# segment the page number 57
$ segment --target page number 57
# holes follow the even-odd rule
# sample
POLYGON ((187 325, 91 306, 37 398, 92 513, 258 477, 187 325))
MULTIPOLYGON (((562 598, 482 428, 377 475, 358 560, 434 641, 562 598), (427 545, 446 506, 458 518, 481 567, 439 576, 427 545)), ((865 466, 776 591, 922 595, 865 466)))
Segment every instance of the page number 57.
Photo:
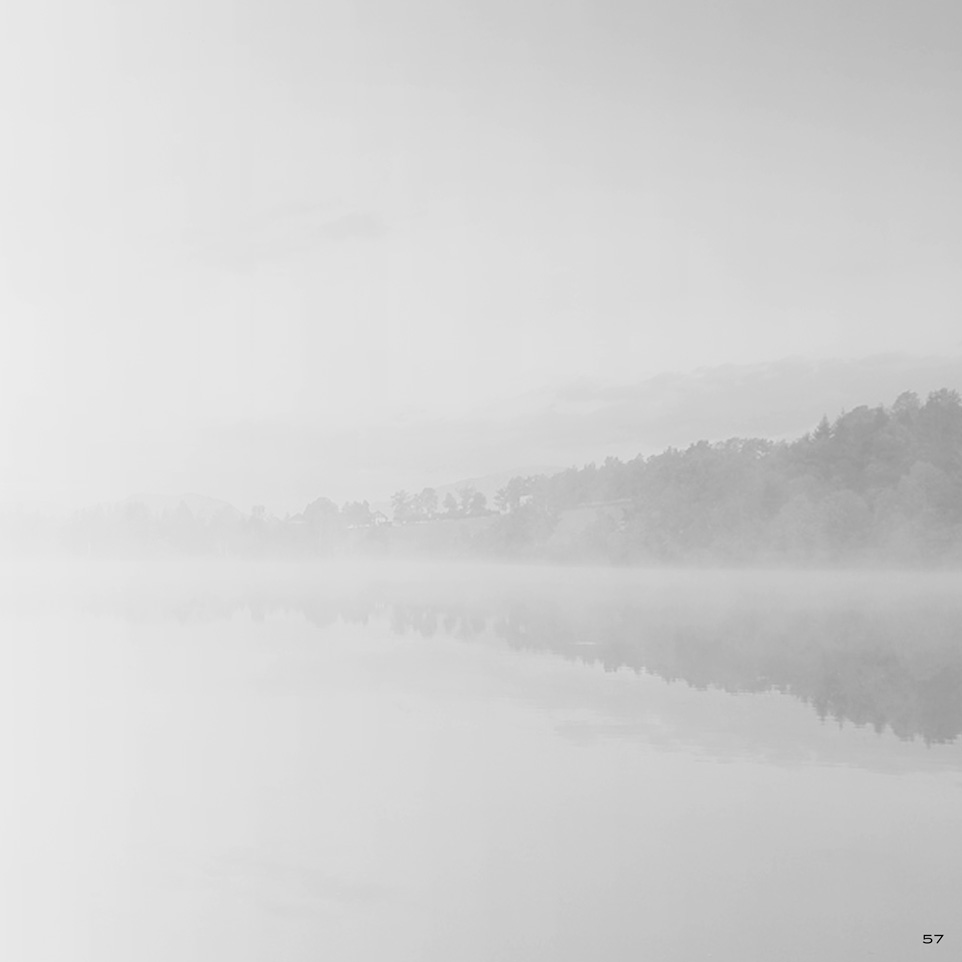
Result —
POLYGON ((923 943, 932 943, 933 941, 936 943, 940 942, 943 937, 943 934, 926 934, 922 936, 923 943))

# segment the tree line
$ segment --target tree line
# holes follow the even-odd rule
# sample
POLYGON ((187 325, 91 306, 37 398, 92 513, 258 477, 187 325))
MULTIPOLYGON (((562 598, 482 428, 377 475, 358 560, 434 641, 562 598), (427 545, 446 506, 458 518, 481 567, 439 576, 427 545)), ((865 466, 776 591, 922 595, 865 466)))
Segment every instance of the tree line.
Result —
POLYGON ((566 590, 523 592, 493 588, 484 594, 455 592, 422 583, 320 584, 281 578, 218 584, 200 590, 194 581, 173 589, 148 585, 132 592, 126 585, 84 601, 93 610, 122 614, 136 622, 172 617, 184 623, 213 622, 247 610, 255 623, 296 610, 319 629, 342 621, 361 625, 382 618, 395 632, 473 640, 499 636, 511 649, 549 653, 614 672, 625 669, 692 686, 738 693, 778 691, 806 703, 822 720, 890 730, 904 741, 919 738, 930 744, 951 743, 962 733, 962 649, 958 644, 958 608, 945 598, 890 598, 888 603, 855 604, 851 595, 833 599, 814 583, 811 596, 801 585, 782 597, 755 599, 737 593, 710 596, 694 605, 689 588, 679 592, 668 586, 640 597, 631 586, 597 595, 589 584, 574 582, 566 590))
POLYGON ((514 478, 497 498, 506 508, 488 535, 493 548, 507 553, 623 563, 734 562, 850 562, 880 560, 901 563, 962 562, 962 401, 957 391, 944 389, 930 393, 924 403, 912 391, 901 394, 891 406, 858 407, 830 421, 825 416, 813 430, 793 441, 736 438, 713 443, 700 441, 683 450, 670 448, 660 454, 623 461, 615 458, 556 475, 514 478), (559 524, 568 512, 594 505, 590 520, 569 538, 559 537, 559 524))
POLYGON ((323 554, 346 550, 389 550, 398 528, 461 525, 456 550, 470 555, 621 564, 732 563, 858 563, 937 564, 962 562, 962 399, 957 391, 941 388, 923 400, 906 391, 889 406, 861 406, 820 423, 793 442, 743 437, 695 444, 625 461, 615 458, 554 474, 513 478, 494 495, 492 509, 483 494, 468 486, 441 499, 435 489, 393 494, 391 520, 362 500, 338 505, 323 496, 282 521, 256 505, 249 514, 224 510, 199 518, 184 505, 159 517, 137 503, 80 512, 45 536, 80 552, 166 551, 202 554, 323 554))
POLYGON ((433 488, 427 487, 417 494, 410 494, 404 490, 396 491, 392 497, 393 520, 400 524, 441 519, 450 520, 472 517, 482 517, 490 513, 485 495, 477 491, 471 486, 463 486, 457 493, 447 492, 443 500, 439 502, 438 492, 433 488))

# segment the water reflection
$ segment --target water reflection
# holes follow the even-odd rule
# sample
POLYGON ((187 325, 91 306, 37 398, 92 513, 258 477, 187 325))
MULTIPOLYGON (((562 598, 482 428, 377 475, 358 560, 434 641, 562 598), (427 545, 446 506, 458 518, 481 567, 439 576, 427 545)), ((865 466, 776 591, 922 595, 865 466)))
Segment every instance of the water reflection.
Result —
POLYGON ((873 578, 833 575, 820 580, 702 574, 670 577, 651 575, 604 579, 528 571, 499 577, 469 569, 443 578, 436 569, 394 569, 362 577, 307 576, 289 569, 243 578, 128 579, 82 597, 84 607, 138 621, 211 622, 246 613, 255 623, 293 611, 317 627, 385 620, 394 632, 465 639, 498 638, 514 650, 549 652, 577 662, 652 675, 700 690, 761 693, 775 691, 803 701, 821 718, 891 731, 902 740, 920 739, 929 745, 951 743, 962 733, 962 612, 955 583, 884 576, 873 578))
POLYGON ((0 577, 0 608, 8 609, 0 685, 7 717, 0 741, 12 788, 3 799, 8 900, 23 921, 3 958, 110 962, 376 960, 514 962, 533 958, 744 962, 755 959, 904 959, 923 931, 943 931, 962 890, 958 745, 944 745, 959 732, 959 593, 952 579, 738 576, 713 573, 592 573, 500 568, 103 567, 0 577), (846 721, 844 734, 816 715, 846 721))

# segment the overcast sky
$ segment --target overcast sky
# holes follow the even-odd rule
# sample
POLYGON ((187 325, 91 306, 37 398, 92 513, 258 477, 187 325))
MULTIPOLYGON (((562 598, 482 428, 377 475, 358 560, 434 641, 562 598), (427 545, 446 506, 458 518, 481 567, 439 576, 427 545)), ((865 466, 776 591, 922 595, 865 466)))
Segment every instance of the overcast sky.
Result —
MULTIPOLYGON (((252 423, 314 434, 413 418, 458 417, 492 401, 581 379, 615 383, 708 366, 891 353, 962 355, 962 180, 962 6, 952 0, 618 0, 377 0, 373 2, 174 0, 153 4, 30 0, 0 12, 0 96, 5 136, 0 158, 0 481, 5 499, 94 500, 142 490, 198 489, 214 476, 195 471, 198 438, 252 423)), ((268 502, 280 492, 266 481, 249 496, 268 502)))

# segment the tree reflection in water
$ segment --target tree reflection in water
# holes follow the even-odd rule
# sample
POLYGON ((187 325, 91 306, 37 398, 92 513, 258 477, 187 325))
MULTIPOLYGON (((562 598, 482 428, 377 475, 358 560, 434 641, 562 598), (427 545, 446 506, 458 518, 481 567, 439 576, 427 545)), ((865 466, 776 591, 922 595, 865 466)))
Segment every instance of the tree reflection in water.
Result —
POLYGON ((919 597, 894 604, 876 604, 840 599, 807 602, 800 594, 792 603, 756 597, 729 603, 690 603, 681 597, 633 596, 629 591, 600 598, 589 592, 526 592, 522 590, 477 592, 466 600, 450 600, 451 588, 435 593, 414 583, 308 587, 277 582, 222 591, 191 590, 162 600, 128 592, 122 598, 102 596, 96 608, 123 609, 127 617, 140 621, 171 617, 183 622, 211 621, 246 611, 256 620, 295 611, 320 628, 338 623, 368 624, 373 618, 385 620, 394 632, 470 639, 493 635, 514 649, 551 652, 570 660, 603 666, 608 671, 626 668, 701 689, 713 688, 729 692, 782 692, 811 705, 820 717, 890 730, 901 739, 920 738, 929 744, 952 742, 962 730, 962 607, 919 597))

